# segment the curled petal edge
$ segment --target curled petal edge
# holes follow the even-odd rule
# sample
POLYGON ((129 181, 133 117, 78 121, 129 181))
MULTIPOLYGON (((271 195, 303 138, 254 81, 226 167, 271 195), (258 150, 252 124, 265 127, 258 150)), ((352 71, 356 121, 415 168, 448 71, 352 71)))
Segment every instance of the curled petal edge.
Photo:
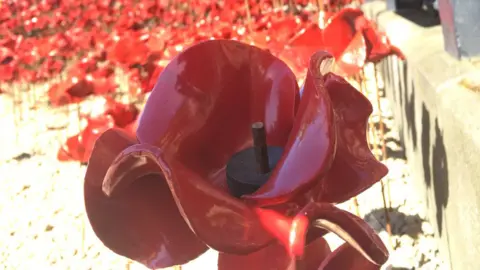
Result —
POLYGON ((388 168, 375 158, 369 147, 366 134, 368 119, 373 110, 371 103, 364 95, 352 86, 345 79, 331 73, 325 76, 325 85, 333 106, 336 116, 337 140, 337 145, 335 158, 327 174, 317 187, 320 191, 317 200, 322 202, 339 203, 347 200, 363 191, 382 179, 388 172, 388 168))
POLYGON ((336 270, 340 269, 359 270, 380 270, 382 266, 373 263, 368 260, 363 256, 353 247, 349 243, 344 243, 339 247, 332 252, 321 264, 318 268, 318 270, 336 270))
POLYGON ((291 228, 289 248, 291 253, 296 256, 302 256, 305 252, 305 244, 307 231, 312 227, 320 228, 334 233, 344 240, 358 252, 369 261, 376 265, 384 264, 388 258, 388 251, 382 241, 376 233, 368 224, 358 217, 346 211, 340 209, 328 203, 316 203, 312 202, 307 205, 293 220, 291 228))
POLYGON ((258 218, 258 212, 249 207, 240 200, 217 188, 206 179, 182 164, 173 158, 165 157, 158 147, 147 144, 135 144, 122 151, 107 172, 102 188, 105 194, 114 197, 125 192, 129 193, 129 187, 144 175, 150 174, 163 175, 157 180, 166 182, 180 213, 195 235, 213 249, 222 252, 238 254, 247 254, 263 248, 273 241, 272 233, 267 230, 258 218))
POLYGON ((333 67, 335 62, 332 55, 323 51, 314 54, 310 61, 310 66, 306 81, 301 94, 302 96, 297 114, 289 138, 285 147, 285 153, 279 161, 267 183, 254 193, 242 197, 248 202, 258 206, 278 205, 289 201, 300 193, 315 185, 328 170, 335 156, 336 140, 336 131, 332 104, 324 85, 324 77, 333 67), (315 164, 306 167, 305 164, 314 160, 315 164), (297 168, 304 168, 300 173, 297 168))
MULTIPOLYGON (((223 253, 219 253, 218 264, 218 270, 242 270, 246 269, 253 270, 278 269, 287 270, 299 269, 300 268, 295 268, 298 263, 297 258, 291 256, 283 244, 275 242, 256 252, 245 255, 238 255, 223 253)), ((321 237, 316 239, 305 247, 305 255, 302 259, 302 269, 310 270, 317 269, 319 266, 331 253, 330 247, 324 238, 321 237)))
POLYGON ((109 248, 116 253, 142 263, 151 268, 162 268, 185 263, 197 257, 208 249, 205 244, 196 238, 182 218, 165 184, 158 180, 159 176, 153 175, 147 175, 141 180, 129 187, 129 192, 112 197, 107 197, 102 190, 104 178, 113 161, 122 150, 135 145, 136 141, 132 135, 118 129, 109 129, 98 138, 93 149, 86 172, 84 186, 84 199, 87 216, 94 232, 101 241, 109 248))

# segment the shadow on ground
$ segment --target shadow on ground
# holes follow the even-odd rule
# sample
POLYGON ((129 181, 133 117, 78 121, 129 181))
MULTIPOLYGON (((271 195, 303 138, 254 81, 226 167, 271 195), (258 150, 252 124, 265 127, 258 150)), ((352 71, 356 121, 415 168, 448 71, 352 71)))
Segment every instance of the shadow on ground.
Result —
MULTIPOLYGON (((398 212, 398 208, 390 208, 388 210, 392 231, 392 235, 400 236, 401 235, 407 235, 414 239, 416 239, 422 232, 422 225, 423 219, 418 215, 407 215, 399 211, 398 212)), ((382 209, 375 209, 365 215, 364 220, 369 223, 374 230, 378 232, 385 231, 386 226, 385 209, 381 208, 382 209)))

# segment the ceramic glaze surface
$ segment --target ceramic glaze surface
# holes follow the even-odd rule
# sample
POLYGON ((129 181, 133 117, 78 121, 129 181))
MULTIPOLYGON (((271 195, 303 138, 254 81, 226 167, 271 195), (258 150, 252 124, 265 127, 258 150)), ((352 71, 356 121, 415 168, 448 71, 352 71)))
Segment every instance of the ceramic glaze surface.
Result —
POLYGON ((97 140, 90 159, 85 180, 85 205, 90 222, 98 237, 113 251, 143 263, 152 268, 182 264, 197 257, 210 247, 221 252, 219 262, 220 269, 233 269, 234 265, 265 267, 269 262, 261 260, 268 254, 278 254, 278 269, 291 269, 294 258, 301 257, 307 265, 319 266, 324 257, 313 255, 312 249, 328 257, 335 253, 327 252, 321 237, 328 230, 347 237, 346 242, 356 250, 355 256, 367 257, 369 263, 377 266, 385 261, 388 254, 380 239, 365 222, 331 205, 351 198, 381 179, 387 172, 387 168, 374 158, 368 147, 365 133, 367 120, 373 109, 366 98, 342 78, 328 71, 333 56, 322 51, 312 55, 301 99, 295 76, 285 63, 264 50, 235 41, 215 40, 200 43, 179 54, 162 72, 140 117, 136 137, 115 129, 107 131, 97 140), (237 199, 229 194, 226 183, 225 165, 234 153, 252 146, 250 125, 260 121, 265 124, 268 145, 284 147, 283 155, 267 182, 255 193, 237 199), (318 218, 325 219, 330 226, 308 231, 312 222, 318 218))

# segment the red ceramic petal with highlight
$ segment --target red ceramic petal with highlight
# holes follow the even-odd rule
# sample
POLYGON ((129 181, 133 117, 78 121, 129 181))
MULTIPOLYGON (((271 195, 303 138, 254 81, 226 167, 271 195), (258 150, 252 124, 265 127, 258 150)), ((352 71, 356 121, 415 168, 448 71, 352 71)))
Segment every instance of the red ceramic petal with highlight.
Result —
MULTIPOLYGON (((360 218, 346 211, 340 209, 328 203, 309 203, 295 218, 292 223, 293 225, 298 224, 297 226, 292 226, 290 249, 291 253, 300 256, 305 253, 304 241, 307 230, 311 229, 310 226, 330 231, 336 234, 357 250, 363 256, 373 263, 380 265, 386 262, 388 258, 388 251, 382 241, 373 229, 364 221, 360 218)), ((340 268, 343 269, 350 269, 348 268, 340 268)))
POLYGON ((312 24, 307 27, 303 29, 290 40, 278 56, 283 59, 287 59, 295 65, 293 68, 301 70, 303 68, 308 68, 310 57, 316 52, 320 50, 324 50, 327 46, 324 40, 323 30, 319 28, 318 24, 312 24))
POLYGON ((329 51, 331 53, 338 59, 340 55, 344 52, 352 41, 356 33, 355 25, 355 21, 361 16, 363 16, 363 12, 359 9, 345 8, 340 11, 330 18, 326 25, 323 33, 323 37, 325 41, 326 46, 325 50, 329 51))
POLYGON ((323 31, 318 25, 314 23, 303 29, 289 41, 289 46, 297 48, 300 47, 313 47, 317 50, 322 49, 325 45, 323 31))
POLYGON ((307 65, 309 57, 317 51, 322 50, 329 52, 336 58, 340 67, 344 75, 352 75, 359 71, 363 66, 367 56, 366 52, 367 48, 361 31, 356 30, 358 22, 364 20, 363 12, 358 9, 346 8, 327 19, 321 18, 320 26, 315 23, 310 25, 289 41, 288 46, 281 54, 281 57, 293 60, 299 65, 307 65), (324 27, 321 23, 325 23, 324 27))
POLYGON ((380 270, 382 266, 374 264, 369 261, 350 245, 348 243, 344 243, 343 245, 338 248, 327 258, 323 262, 317 270, 338 270, 342 269, 355 270, 380 270))
MULTIPOLYGON (((246 269, 253 270, 301 270, 295 268, 296 259, 290 256, 284 245, 276 242, 256 252, 245 255, 238 255, 223 253, 219 253, 218 266, 218 270, 242 270, 246 269)), ((319 238, 306 246, 305 256, 303 260, 303 270, 317 270, 322 261, 331 253, 330 248, 327 243, 323 238, 319 238)))
POLYGON ((362 30, 365 37, 366 41, 368 56, 368 61, 373 63, 377 63, 386 57, 393 54, 397 55, 400 59, 405 59, 405 57, 401 51, 396 47, 391 44, 386 34, 381 32, 377 29, 376 25, 371 22, 366 21, 366 24, 362 30))
POLYGON ((320 22, 320 24, 326 23, 323 26, 316 23, 310 25, 289 41, 289 46, 303 50, 310 48, 312 55, 315 51, 322 50, 330 52, 337 60, 347 48, 354 38, 355 34, 356 34, 355 23, 358 17, 363 16, 363 12, 361 10, 357 9, 346 8, 337 13, 324 22, 320 22))
POLYGON ((128 194, 129 184, 148 173, 158 173, 157 181, 164 182, 162 174, 172 191, 173 196, 183 216, 197 236, 210 246, 220 251, 242 253, 255 251, 271 242, 273 237, 268 234, 254 212, 241 201, 231 196, 227 190, 225 170, 226 163, 234 153, 252 145, 250 125, 257 121, 263 121, 266 127, 268 144, 284 146, 292 128, 294 116, 298 105, 299 95, 295 77, 285 64, 266 51, 234 41, 217 40, 200 43, 179 54, 162 72, 139 120, 137 136, 141 144, 125 150, 112 166, 104 184, 105 191, 115 193, 120 186, 128 194), (143 162, 150 164, 146 167, 134 167, 143 162))
POLYGON ((80 135, 78 134, 68 138, 64 144, 60 148, 57 153, 57 159, 60 161, 79 161, 83 160, 84 156, 85 150, 83 146, 79 141, 79 139, 80 135))
POLYGON ((284 43, 285 44, 292 36, 298 29, 300 25, 300 20, 297 18, 293 16, 289 16, 289 17, 284 18, 273 21, 267 31, 269 32, 272 38, 278 42, 284 43))
POLYGON ((195 171, 207 181, 222 189, 226 189, 225 165, 233 154, 252 145, 252 141, 250 128, 253 122, 261 121, 265 123, 268 144, 280 146, 285 145, 293 125, 295 113, 298 107, 299 95, 295 76, 284 63, 266 51, 236 41, 226 40, 213 40, 200 43, 188 49, 176 57, 162 72, 140 118, 137 135, 140 142, 158 146, 168 156, 175 156, 178 161, 195 171))
POLYGON ((326 173, 334 157, 336 136, 333 110, 331 102, 323 82, 323 69, 330 64, 334 58, 329 54, 322 51, 312 56, 309 70, 303 90, 301 102, 289 140, 285 147, 284 154, 274 170, 267 183, 251 195, 243 196, 248 200, 263 206, 283 203, 288 201, 303 191, 315 185, 318 180, 326 173))
POLYGON ((388 173, 387 167, 377 160, 372 153, 368 146, 366 134, 368 118, 372 112, 373 109, 371 104, 367 98, 342 78, 334 74, 328 74, 325 79, 325 86, 332 102, 336 117, 335 121, 337 128, 337 148, 335 158, 327 175, 319 185, 321 191, 317 201, 339 203, 347 200, 357 195, 378 181, 388 173))
POLYGON ((347 47, 338 58, 336 63, 342 75, 346 77, 354 75, 359 73, 363 68, 366 62, 367 54, 365 40, 361 32, 357 32, 347 47))
POLYGON ((114 121, 112 117, 108 115, 101 115, 97 117, 87 117, 87 126, 78 134, 71 137, 67 139, 65 145, 62 145, 57 155, 57 159, 61 161, 78 161, 83 163, 87 162, 89 158, 95 142, 100 135, 105 131, 109 129, 114 127, 114 121))
POLYGON ((295 270, 295 258, 290 257, 284 246, 278 243, 274 243, 256 252, 251 253, 247 255, 239 255, 224 253, 219 253, 218 264, 218 270, 242 270, 246 269, 253 270, 295 270))
MULTIPOLYGON (((86 210, 89 220, 97 237, 109 248, 119 254, 143 263, 151 268, 167 267, 188 262, 203 253, 207 248, 191 231, 178 211, 167 184, 161 175, 143 175, 142 179, 131 183, 127 192, 108 197, 102 190, 106 173, 113 161, 122 150, 136 143, 136 141, 125 133, 115 129, 111 129, 105 132, 96 142, 90 159, 85 178, 84 195, 86 210)), ((119 172, 128 173, 129 166, 119 172)))
MULTIPOLYGON (((147 144, 136 144, 122 151, 112 164, 107 173, 102 186, 105 193, 112 197, 122 194, 130 193, 130 186, 142 181, 146 175, 154 175, 155 181, 167 184, 163 186, 158 186, 151 184, 151 190, 162 189, 154 192, 164 194, 168 186, 181 214, 198 237, 211 247, 218 251, 230 253, 249 253, 262 248, 272 241, 272 237, 260 221, 256 212, 241 201, 215 186, 196 171, 186 166, 170 155, 166 155, 157 147, 147 144)), ((163 215, 162 211, 171 211, 172 206, 166 207, 160 204, 148 206, 158 208, 159 214, 163 215)), ((179 235, 172 234, 171 238, 166 236, 173 243, 179 235)))

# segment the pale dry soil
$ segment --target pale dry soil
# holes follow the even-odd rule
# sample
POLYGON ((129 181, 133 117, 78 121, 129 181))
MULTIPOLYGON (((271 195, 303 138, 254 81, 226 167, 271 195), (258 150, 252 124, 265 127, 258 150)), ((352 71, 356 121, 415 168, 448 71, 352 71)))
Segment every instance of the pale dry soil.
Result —
MULTIPOLYGON (((63 110, 52 110, 45 106, 35 110, 23 109, 23 118, 15 126, 11 97, 4 95, 0 95, 0 242, 0 265, 5 269, 18 269, 22 270, 39 269, 101 269, 146 269, 141 265, 115 254, 103 246, 93 233, 85 216, 83 201, 82 184, 85 167, 75 163, 61 163, 55 160, 59 142, 78 130, 77 115, 74 108, 70 108, 70 114, 63 110)), ((424 202, 407 199, 410 192, 410 174, 404 157, 391 155, 385 162, 390 171, 385 181, 390 187, 392 212, 390 214, 393 225, 393 235, 390 240, 384 228, 384 215, 380 184, 376 185, 358 197, 360 214, 376 229, 391 251, 390 259, 384 269, 446 269, 439 258, 436 244, 430 224, 424 220, 426 214, 420 211, 424 202)), ((183 267, 183 269, 216 269, 216 253, 211 251, 196 260, 183 267)), ((392 153, 402 153, 396 132, 392 130, 387 132, 388 147, 392 153)), ((381 105, 387 127, 392 128, 392 118, 387 101, 381 98, 381 105)), ((333 247, 340 245, 342 241, 329 234, 328 238, 333 247)), ((352 202, 342 204, 343 208, 356 212, 352 202)))

